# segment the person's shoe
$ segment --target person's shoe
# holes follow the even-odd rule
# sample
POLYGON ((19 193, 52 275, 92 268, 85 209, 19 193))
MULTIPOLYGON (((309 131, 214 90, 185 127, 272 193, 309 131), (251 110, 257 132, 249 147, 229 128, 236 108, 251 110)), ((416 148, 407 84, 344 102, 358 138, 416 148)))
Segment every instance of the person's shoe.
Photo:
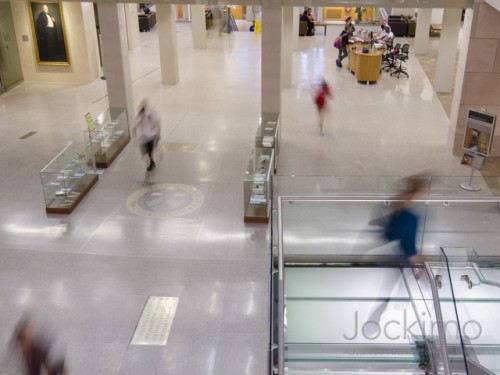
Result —
POLYGON ((320 130, 320 134, 321 136, 325 136, 326 133, 322 130, 320 130))
POLYGON ((147 171, 152 171, 155 167, 156 166, 154 161, 151 161, 151 162, 148 168, 147 167, 147 171))

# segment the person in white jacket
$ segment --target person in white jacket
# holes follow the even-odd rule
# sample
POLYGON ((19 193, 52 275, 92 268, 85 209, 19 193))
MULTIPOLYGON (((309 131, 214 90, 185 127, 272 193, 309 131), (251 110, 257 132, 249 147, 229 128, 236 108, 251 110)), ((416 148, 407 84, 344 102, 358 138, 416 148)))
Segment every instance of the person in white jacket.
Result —
POLYGON ((147 154, 150 162, 147 171, 152 171, 156 165, 153 158, 153 154, 159 142, 161 130, 160 121, 158 117, 147 101, 148 100, 143 100, 140 105, 136 120, 135 131, 135 135, 140 143, 142 155, 147 154))

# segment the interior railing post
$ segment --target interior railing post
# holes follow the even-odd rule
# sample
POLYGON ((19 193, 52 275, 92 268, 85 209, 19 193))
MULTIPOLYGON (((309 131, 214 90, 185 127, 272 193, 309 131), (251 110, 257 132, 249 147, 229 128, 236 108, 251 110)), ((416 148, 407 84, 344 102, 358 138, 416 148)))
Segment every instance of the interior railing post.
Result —
POLYGON ((278 353, 279 358, 278 367, 278 375, 284 375, 285 361, 284 355, 285 343, 284 307, 285 303, 284 298, 284 271, 283 248, 283 236, 282 199, 280 196, 278 199, 278 296, 279 294, 278 303, 278 313, 279 315, 278 320, 279 324, 278 337, 278 353))
POLYGON ((431 287, 433 302, 436 318, 436 324, 438 328, 438 335, 440 343, 442 359, 443 359, 443 364, 445 375, 450 375, 449 361, 446 341, 442 315, 439 300, 438 292, 435 279, 433 276, 433 273, 428 263, 425 263, 426 270, 429 276, 431 287))

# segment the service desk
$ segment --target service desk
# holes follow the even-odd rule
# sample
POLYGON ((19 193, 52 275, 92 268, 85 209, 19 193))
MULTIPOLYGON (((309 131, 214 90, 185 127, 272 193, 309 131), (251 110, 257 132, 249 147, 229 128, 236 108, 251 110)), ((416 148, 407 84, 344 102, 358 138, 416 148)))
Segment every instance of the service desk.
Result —
POLYGON ((371 50, 367 53, 362 53, 362 47, 368 45, 358 44, 350 44, 347 46, 348 54, 348 66, 351 73, 355 74, 357 80, 361 83, 376 83, 380 76, 383 51, 379 50, 371 50))

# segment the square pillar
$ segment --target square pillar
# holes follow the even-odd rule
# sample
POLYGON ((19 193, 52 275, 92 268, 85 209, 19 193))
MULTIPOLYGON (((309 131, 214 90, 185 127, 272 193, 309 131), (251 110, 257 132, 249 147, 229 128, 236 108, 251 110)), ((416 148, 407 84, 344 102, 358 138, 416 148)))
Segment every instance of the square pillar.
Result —
POLYGON ((262 6, 262 42, 261 65, 262 69, 261 80, 261 112, 281 113, 281 75, 282 33, 282 10, 281 3, 272 2, 262 6))

